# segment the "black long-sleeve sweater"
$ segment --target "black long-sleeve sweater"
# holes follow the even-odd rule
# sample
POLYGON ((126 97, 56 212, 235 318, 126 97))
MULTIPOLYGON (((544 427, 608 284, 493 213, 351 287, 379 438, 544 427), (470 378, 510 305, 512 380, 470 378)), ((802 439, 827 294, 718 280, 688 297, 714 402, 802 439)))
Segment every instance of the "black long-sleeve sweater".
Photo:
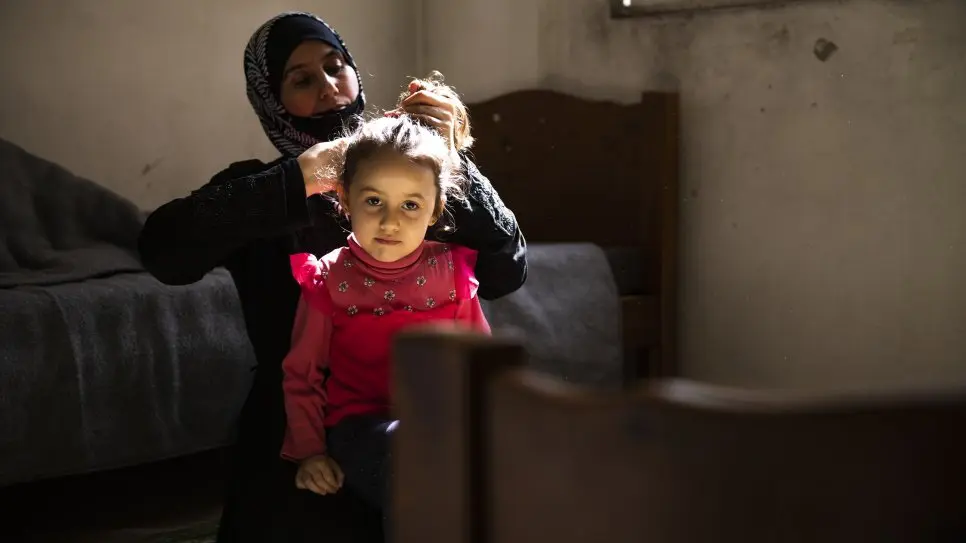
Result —
MULTIPOLYGON (((323 255, 345 244, 349 224, 340 217, 330 199, 320 196, 306 198, 302 173, 295 158, 282 158, 268 164, 255 160, 233 164, 191 195, 163 204, 148 217, 139 238, 139 250, 146 269, 165 284, 191 284, 216 267, 225 266, 232 275, 238 291, 248 331, 260 369, 278 370, 288 350, 299 290, 291 277, 288 255, 298 251, 323 255)), ((468 183, 467 201, 449 207, 456 229, 448 233, 434 227, 426 238, 443 239, 478 250, 477 275, 482 299, 495 299, 519 289, 527 275, 526 242, 512 212, 503 204, 489 182, 466 157, 463 162, 468 183)))

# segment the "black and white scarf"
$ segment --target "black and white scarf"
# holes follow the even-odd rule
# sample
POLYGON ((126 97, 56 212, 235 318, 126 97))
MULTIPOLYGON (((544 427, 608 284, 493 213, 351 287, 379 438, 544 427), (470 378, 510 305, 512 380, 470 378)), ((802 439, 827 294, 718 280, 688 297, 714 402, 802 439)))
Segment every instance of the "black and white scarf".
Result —
POLYGON ((244 65, 248 98, 267 136, 281 154, 292 157, 297 156, 313 145, 336 138, 350 120, 362 114, 365 108, 365 101, 361 77, 359 71, 339 34, 320 18, 312 14, 303 12, 284 12, 264 23, 251 37, 244 54, 244 65), (281 76, 288 58, 298 45, 309 38, 325 42, 342 53, 347 64, 355 70, 359 83, 359 95, 351 105, 338 111, 326 113, 307 118, 290 115, 282 106, 280 98, 281 76))

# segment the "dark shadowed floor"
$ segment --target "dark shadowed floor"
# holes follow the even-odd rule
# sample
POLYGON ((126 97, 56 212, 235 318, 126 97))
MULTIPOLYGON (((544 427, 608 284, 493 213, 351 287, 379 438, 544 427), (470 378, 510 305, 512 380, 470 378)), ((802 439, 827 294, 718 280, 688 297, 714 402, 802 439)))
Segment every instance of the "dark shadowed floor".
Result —
POLYGON ((85 543, 205 543, 211 541, 218 520, 226 453, 219 450, 148 465, 112 471, 0 488, 0 542, 85 543))

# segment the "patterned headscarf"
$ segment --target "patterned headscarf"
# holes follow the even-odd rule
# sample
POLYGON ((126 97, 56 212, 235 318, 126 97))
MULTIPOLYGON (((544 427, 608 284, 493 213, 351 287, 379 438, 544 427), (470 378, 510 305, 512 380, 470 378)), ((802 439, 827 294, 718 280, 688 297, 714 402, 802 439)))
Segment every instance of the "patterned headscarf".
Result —
POLYGON ((365 110, 365 100, 361 77, 352 58, 340 36, 326 22, 314 15, 303 12, 285 12, 264 23, 252 36, 244 52, 244 65, 248 98, 266 134, 275 147, 285 156, 297 156, 313 145, 337 137, 345 125, 365 110), (343 54, 346 63, 355 70, 359 81, 359 94, 355 101, 346 108, 309 117, 296 117, 287 112, 281 103, 280 91, 284 66, 292 52, 298 45, 307 40, 319 40, 331 46, 343 54))

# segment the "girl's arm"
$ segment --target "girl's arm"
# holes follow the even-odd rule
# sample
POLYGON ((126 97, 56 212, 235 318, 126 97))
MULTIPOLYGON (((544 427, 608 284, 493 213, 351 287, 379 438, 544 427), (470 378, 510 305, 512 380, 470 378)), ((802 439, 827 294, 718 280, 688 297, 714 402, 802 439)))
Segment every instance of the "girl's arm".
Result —
POLYGON ((478 256, 475 271, 480 283, 479 296, 489 300, 496 299, 516 291, 524 284, 527 276, 527 266, 526 241, 513 213, 506 207, 489 181, 469 158, 462 156, 464 171, 468 183, 465 203, 457 203, 450 207, 456 229, 447 241, 477 250, 478 256))
POLYGON ((308 224, 309 218, 305 184, 298 161, 292 157, 268 168, 256 161, 235 164, 217 175, 207 184, 185 197, 176 199, 157 208, 147 219, 139 237, 139 251, 145 268, 160 281, 169 284, 189 284, 197 281, 217 266, 224 265, 231 255, 254 240, 277 236, 308 224))
POLYGON ((300 299, 293 331, 291 350, 283 361, 283 390, 287 424, 281 454, 282 458, 295 462, 326 453, 324 417, 327 396, 324 385, 324 370, 327 365, 331 331, 331 320, 328 315, 309 304, 304 296, 300 299))

